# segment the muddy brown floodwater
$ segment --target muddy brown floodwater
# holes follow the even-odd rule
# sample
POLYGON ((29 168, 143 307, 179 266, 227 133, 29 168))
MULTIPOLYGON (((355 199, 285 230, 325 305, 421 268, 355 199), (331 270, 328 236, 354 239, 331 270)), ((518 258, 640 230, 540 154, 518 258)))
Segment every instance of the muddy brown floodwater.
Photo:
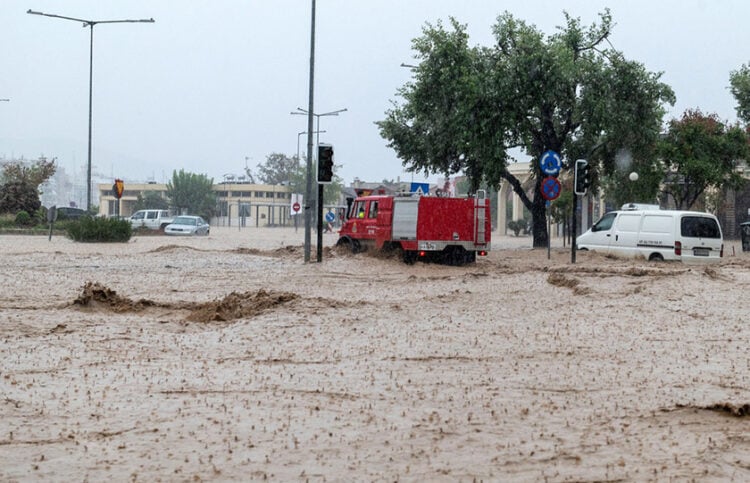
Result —
POLYGON ((393 258, 341 252, 332 246, 336 236, 325 234, 324 263, 303 263, 303 229, 267 228, 232 229, 217 227, 205 238, 135 237, 127 244, 81 244, 59 237, 0 236, 0 481, 619 481, 750 480, 750 256, 730 242, 720 265, 698 266, 615 259, 582 252, 571 265, 569 249, 531 250, 529 238, 494 237, 492 254, 471 266, 405 265, 393 258))

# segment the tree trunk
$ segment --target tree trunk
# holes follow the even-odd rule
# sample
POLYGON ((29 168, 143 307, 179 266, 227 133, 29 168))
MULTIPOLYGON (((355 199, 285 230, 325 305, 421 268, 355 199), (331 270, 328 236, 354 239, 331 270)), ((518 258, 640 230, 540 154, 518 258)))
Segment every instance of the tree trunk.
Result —
POLYGON ((501 175, 502 178, 509 182, 513 190, 519 197, 526 208, 531 212, 532 218, 532 226, 533 248, 547 247, 547 242, 548 236, 546 218, 546 201, 541 194, 541 188, 542 178, 539 174, 535 172, 535 189, 530 200, 518 179, 506 170, 501 175))
POLYGON ((535 190, 533 194, 533 200, 531 208, 532 222, 533 248, 546 248, 548 244, 548 236, 546 214, 546 202, 541 193, 541 177, 537 177, 537 180, 535 184, 535 190))

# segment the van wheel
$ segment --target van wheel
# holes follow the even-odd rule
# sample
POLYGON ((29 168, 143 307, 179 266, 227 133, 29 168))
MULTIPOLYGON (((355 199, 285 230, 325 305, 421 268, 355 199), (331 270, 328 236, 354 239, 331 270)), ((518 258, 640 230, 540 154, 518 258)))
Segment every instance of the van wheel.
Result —
POLYGON ((649 258, 649 261, 660 262, 664 261, 664 259, 662 255, 658 253, 653 253, 655 254, 651 254, 649 258))

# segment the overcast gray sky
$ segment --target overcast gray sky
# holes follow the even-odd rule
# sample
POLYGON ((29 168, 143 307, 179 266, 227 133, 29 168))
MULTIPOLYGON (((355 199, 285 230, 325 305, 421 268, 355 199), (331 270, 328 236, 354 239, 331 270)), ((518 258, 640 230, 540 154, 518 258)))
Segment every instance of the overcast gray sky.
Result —
MULTIPOLYGON (((94 28, 93 161, 96 182, 118 177, 130 182, 152 180, 163 182, 179 169, 208 175, 218 182, 228 173, 241 174, 246 162, 253 168, 273 152, 296 155, 298 138, 304 154, 307 117, 289 115, 298 107, 307 108, 311 1, 307 0, 127 0, 1 0, 0 5, 0 98, 10 98, 10 102, 0 102, 0 158, 52 156, 70 173, 85 167, 87 158, 89 30, 75 22, 26 14, 28 9, 72 17, 97 20, 154 18, 156 23, 99 25, 94 28)), ((669 117, 679 117, 686 108, 697 108, 735 122, 735 103, 728 89, 729 72, 750 61, 749 1, 745 0, 519 0, 515 1, 451 0, 317 0, 315 111, 321 113, 347 108, 340 116, 320 118, 321 142, 333 143, 340 175, 348 185, 356 177, 369 181, 395 178, 412 179, 379 134, 374 122, 382 119, 398 88, 410 78, 410 71, 399 64, 412 62, 411 40, 420 35, 423 24, 452 16, 468 26, 472 44, 492 45, 491 28, 499 14, 506 10, 550 34, 564 22, 563 9, 589 24, 598 20, 597 13, 610 6, 616 26, 610 42, 630 59, 643 62, 650 71, 664 71, 663 80, 674 88, 678 100, 669 117)))

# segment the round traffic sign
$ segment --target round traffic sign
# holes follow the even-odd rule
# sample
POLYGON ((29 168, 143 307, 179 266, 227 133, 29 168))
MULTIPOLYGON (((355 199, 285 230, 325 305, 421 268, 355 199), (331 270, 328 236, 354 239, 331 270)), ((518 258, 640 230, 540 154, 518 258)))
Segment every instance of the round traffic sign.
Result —
POLYGON ((328 211, 325 216, 325 220, 330 223, 334 221, 335 220, 335 216, 333 212, 332 211, 328 211))
POLYGON ((299 203, 298 202, 294 202, 292 206, 293 211, 298 212, 299 212, 301 207, 299 203))
POLYGON ((559 154, 551 150, 549 150, 544 153, 540 159, 540 168, 546 175, 550 176, 555 175, 559 173, 561 168, 561 160, 559 154))
POLYGON ((549 201, 554 200, 559 197, 561 190, 561 186, 559 182, 555 177, 549 176, 542 180, 541 190, 543 198, 549 201))

